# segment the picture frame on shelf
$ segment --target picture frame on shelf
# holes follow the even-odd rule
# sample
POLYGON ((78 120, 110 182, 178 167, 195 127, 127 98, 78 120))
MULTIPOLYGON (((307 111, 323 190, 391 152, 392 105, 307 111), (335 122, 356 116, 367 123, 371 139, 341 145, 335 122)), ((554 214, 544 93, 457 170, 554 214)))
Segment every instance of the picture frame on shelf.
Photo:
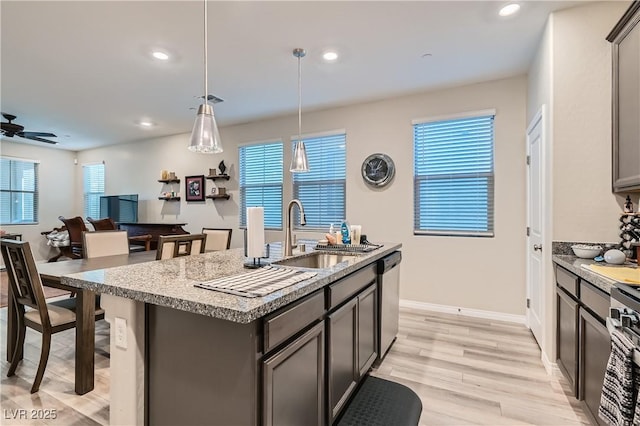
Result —
POLYGON ((205 201, 205 179, 204 175, 195 175, 193 176, 185 176, 185 187, 186 201, 205 201))

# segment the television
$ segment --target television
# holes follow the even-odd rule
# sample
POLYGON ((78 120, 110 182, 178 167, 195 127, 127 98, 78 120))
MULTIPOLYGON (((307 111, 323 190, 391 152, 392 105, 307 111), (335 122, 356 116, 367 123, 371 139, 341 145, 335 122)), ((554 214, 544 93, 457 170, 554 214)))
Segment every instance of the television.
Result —
POLYGON ((109 217, 116 222, 127 222, 134 223, 138 221, 138 194, 132 194, 128 195, 100 196, 100 217, 102 218, 109 217))

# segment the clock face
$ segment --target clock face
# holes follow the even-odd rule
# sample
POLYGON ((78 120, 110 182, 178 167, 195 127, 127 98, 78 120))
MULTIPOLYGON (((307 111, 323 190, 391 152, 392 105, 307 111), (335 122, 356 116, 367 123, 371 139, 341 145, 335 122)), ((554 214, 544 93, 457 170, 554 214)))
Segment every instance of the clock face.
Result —
POLYGON ((387 185, 393 178, 395 171, 395 167, 393 161, 389 156, 379 153, 375 153, 366 158, 362 164, 362 169, 361 169, 363 178, 367 184, 378 187, 387 185))

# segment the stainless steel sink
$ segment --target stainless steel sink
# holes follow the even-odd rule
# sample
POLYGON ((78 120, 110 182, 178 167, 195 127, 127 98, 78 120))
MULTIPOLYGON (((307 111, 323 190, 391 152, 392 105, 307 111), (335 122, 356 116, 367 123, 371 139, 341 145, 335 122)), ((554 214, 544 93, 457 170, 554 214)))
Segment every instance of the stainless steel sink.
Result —
POLYGON ((357 261, 358 255, 352 254, 339 254, 319 252, 314 252, 308 255, 303 255, 274 262, 272 264, 295 267, 311 268, 318 269, 329 268, 343 262, 346 262, 351 265, 357 261))

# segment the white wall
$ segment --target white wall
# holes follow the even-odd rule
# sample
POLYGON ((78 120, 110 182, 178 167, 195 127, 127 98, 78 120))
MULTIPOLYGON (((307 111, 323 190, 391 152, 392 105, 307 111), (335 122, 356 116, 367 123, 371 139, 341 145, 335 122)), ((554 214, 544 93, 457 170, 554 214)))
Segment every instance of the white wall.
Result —
POLYGON ((47 259, 57 254, 57 250, 46 245, 46 238, 39 233, 63 226, 62 222, 58 220, 58 216, 70 217, 82 213, 74 208, 76 196, 74 185, 77 168, 74 164, 75 152, 53 149, 9 141, 5 137, 0 144, 0 152, 3 157, 15 157, 41 161, 38 168, 39 176, 39 223, 34 225, 3 225, 2 228, 8 232, 19 233, 23 234, 23 240, 30 242, 34 256, 38 260, 47 259))
MULTIPOLYGON (((522 315, 524 311, 525 158, 526 81, 524 76, 503 80, 407 96, 382 101, 303 114, 303 133, 312 133, 338 129, 347 129, 347 216, 352 224, 361 224, 370 241, 398 241, 404 244, 401 297, 405 299, 522 315), (467 238, 413 236, 413 152, 411 119, 478 110, 496 107, 495 134, 496 138, 495 159, 496 191, 495 238, 467 238), (365 185, 360 175, 360 166, 365 157, 374 152, 383 152, 393 157, 397 170, 395 180, 385 189, 372 189, 365 185)), ((188 134, 86 151, 79 154, 80 162, 106 161, 107 193, 139 193, 142 201, 141 220, 188 222, 186 229, 194 233, 204 226, 234 228, 233 247, 240 247, 242 242, 238 224, 238 144, 282 138, 285 142, 285 167, 290 163, 290 137, 297 132, 297 116, 285 117, 229 127, 221 129, 225 153, 209 156, 188 152, 188 134), (215 167, 222 158, 230 169, 231 180, 227 185, 232 200, 200 203, 167 203, 156 199, 163 186, 157 182, 161 169, 173 170, 182 179, 180 191, 184 195, 184 175, 206 174, 209 168, 215 167)), ((290 173, 285 172, 285 201, 291 198, 290 173)), ((268 240, 282 240, 282 232, 268 234, 268 240)))
POLYGON ((578 241, 619 242, 618 221, 624 198, 611 193, 611 45, 604 39, 627 8, 630 3, 617 1, 592 3, 554 13, 553 70, 554 91, 553 160, 554 192, 553 197, 553 238, 557 241, 578 241))
MULTIPOLYGON (((546 143, 548 148, 546 158, 549 166, 546 185, 547 201, 544 206, 548 233, 553 241, 570 241, 617 242, 618 214, 621 210, 622 198, 611 193, 611 45, 604 39, 630 4, 625 2, 591 3, 554 13, 549 18, 528 75, 528 96, 527 117, 528 123, 543 104, 547 107, 546 143)), ((554 361, 556 348, 555 341, 555 283, 550 251, 546 250, 545 257, 544 298, 545 303, 544 328, 544 340, 541 345, 547 360, 554 361)))
MULTIPOLYGON (((553 127, 554 119, 553 88, 553 44, 554 40, 553 25, 554 15, 550 15, 547 22, 537 51, 528 74, 528 96, 527 121, 529 125, 537 113, 543 110, 543 154, 544 164, 540 164, 543 169, 542 177, 543 183, 542 201, 543 205, 542 213, 543 233, 542 237, 543 247, 550 247, 553 233, 553 180, 554 180, 552 163, 553 153, 553 127)), ((542 301, 542 335, 539 344, 547 360, 555 360, 555 289, 554 274, 552 264, 552 251, 548 249, 542 252, 543 260, 541 297, 542 301)))

